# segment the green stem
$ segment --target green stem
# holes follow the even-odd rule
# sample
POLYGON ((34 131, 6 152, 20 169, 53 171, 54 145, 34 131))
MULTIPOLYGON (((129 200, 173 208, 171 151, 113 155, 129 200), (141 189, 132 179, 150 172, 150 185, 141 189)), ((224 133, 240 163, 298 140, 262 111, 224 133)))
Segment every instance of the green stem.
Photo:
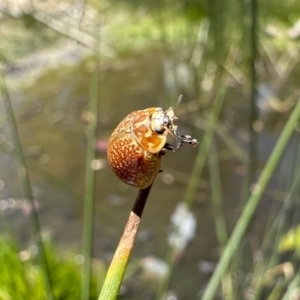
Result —
POLYGON ((102 289, 98 300, 114 300, 117 298, 125 273, 133 248, 138 228, 147 199, 151 189, 153 185, 150 185, 147 189, 140 190, 126 225, 122 236, 118 246, 116 250, 112 261, 106 276, 102 289))
POLYGON ((93 232, 94 212, 95 177, 95 171, 91 164, 96 158, 96 147, 98 110, 98 81, 99 83, 98 69, 92 74, 92 78, 90 84, 89 116, 89 120, 87 136, 86 168, 85 173, 85 188, 84 211, 83 245, 84 262, 82 272, 82 279, 81 300, 88 300, 90 293, 91 264, 93 232))
POLYGON ((19 178, 21 182, 24 193, 26 198, 29 202, 31 207, 31 212, 30 217, 35 240, 38 246, 39 250, 39 257, 43 272, 46 288, 46 299, 50 300, 54 299, 52 291, 52 287, 49 268, 46 256, 45 249, 42 239, 41 232, 41 228, 35 203, 32 191, 31 186, 29 175, 26 166, 19 135, 16 121, 14 116, 9 94, 6 83, 5 78, 2 73, 2 86, 4 106, 6 111, 7 119, 10 127, 12 139, 14 147, 14 153, 17 164, 17 169, 19 178))
MULTIPOLYGON (((284 233, 285 226, 292 209, 296 206, 294 202, 297 197, 297 193, 299 192, 300 182, 300 175, 299 170, 300 164, 300 157, 298 154, 298 163, 295 164, 295 168, 293 176, 294 179, 290 189, 289 193, 284 201, 283 206, 279 215, 273 224, 273 226, 267 235, 264 239, 262 249, 266 244, 268 248, 271 243, 274 249, 278 248, 280 241, 280 239, 284 233)), ((264 278, 266 271, 278 264, 279 259, 279 254, 276 250, 265 262, 254 276, 256 278, 264 278)), ((255 298, 260 300, 265 284, 264 280, 258 280, 258 284, 255 290, 255 298)))
POLYGON ((202 300, 208 300, 213 299, 214 295, 215 295, 221 280, 226 271, 238 248, 246 231, 255 211, 266 188, 277 165, 283 153, 291 135, 300 117, 300 100, 299 100, 281 134, 275 147, 252 192, 238 221, 221 257, 216 269, 203 295, 202 300))
POLYGON ((214 102, 214 106, 209 117, 207 128, 204 135, 194 164, 194 168, 190 177, 189 183, 186 192, 184 200, 188 207, 191 207, 195 196, 203 169, 206 161, 207 155, 209 151, 213 136, 222 107, 225 100, 225 94, 226 90, 225 86, 220 88, 214 102))
POLYGON ((257 114, 256 99, 257 95, 256 94, 256 83, 257 79, 256 72, 256 68, 255 64, 257 59, 257 0, 251 0, 251 19, 252 21, 250 33, 251 45, 250 44, 251 50, 250 75, 251 94, 250 101, 249 130, 250 134, 249 151, 248 174, 248 184, 247 193, 245 198, 249 198, 249 192, 251 184, 255 181, 255 173, 257 169, 257 135, 254 129, 253 125, 257 118, 258 112, 257 114))
MULTIPOLYGON (((158 300, 162 300, 165 293, 169 285, 170 280, 174 266, 176 261, 177 253, 177 249, 174 247, 170 247, 169 250, 168 254, 166 259, 168 267, 167 272, 164 277, 159 283, 159 286, 158 286, 155 299, 158 300)), ((176 227, 175 231, 177 229, 176 227)))
POLYGON ((212 201, 214 217, 217 235, 221 249, 223 250, 227 242, 228 238, 227 229, 225 218, 222 205, 223 201, 222 194, 222 189, 220 175, 218 155, 215 140, 213 138, 211 146, 211 151, 208 156, 209 169, 210 175, 211 186, 212 196, 212 201))
MULTIPOLYGON (((187 206, 188 209, 190 209, 200 182, 201 176, 206 160, 210 147, 219 116, 222 107, 225 99, 225 93, 226 89, 224 84, 218 91, 218 93, 215 98, 214 105, 211 111, 209 118, 208 124, 198 152, 192 173, 189 180, 187 190, 185 195, 184 202, 187 206)), ((176 248, 170 247, 167 258, 168 270, 167 274, 164 276, 160 282, 157 290, 156 299, 161 299, 167 288, 169 283, 173 268, 176 258, 176 248)))

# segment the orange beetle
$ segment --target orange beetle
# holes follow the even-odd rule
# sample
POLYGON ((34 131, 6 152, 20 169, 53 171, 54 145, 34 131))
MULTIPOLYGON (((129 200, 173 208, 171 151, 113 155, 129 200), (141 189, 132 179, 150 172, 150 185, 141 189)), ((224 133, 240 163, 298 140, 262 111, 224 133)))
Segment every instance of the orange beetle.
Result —
MULTIPOLYGON (((109 139, 107 153, 109 164, 116 175, 125 183, 139 188, 144 189, 151 185, 157 175, 161 170, 161 157, 169 150, 175 151, 184 143, 194 146, 198 144, 197 140, 193 139, 189 136, 180 136, 177 131, 177 127, 173 122, 177 120, 172 107, 165 111, 161 108, 155 107, 142 110, 131 112, 128 116, 124 118, 114 131, 109 139), (167 135, 170 134, 176 139, 177 143, 175 148, 171 145, 167 143, 167 135)), ((180 102, 181 96, 176 105, 180 102)))

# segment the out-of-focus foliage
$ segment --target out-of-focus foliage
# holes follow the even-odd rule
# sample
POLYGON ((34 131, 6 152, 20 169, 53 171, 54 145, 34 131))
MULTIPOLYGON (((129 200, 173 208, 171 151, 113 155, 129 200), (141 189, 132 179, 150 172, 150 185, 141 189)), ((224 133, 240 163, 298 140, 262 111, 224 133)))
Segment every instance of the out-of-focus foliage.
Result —
POLYGON ((291 251, 298 250, 299 252, 300 246, 300 226, 297 226, 297 227, 290 230, 281 240, 279 244, 279 251, 283 252, 286 251, 291 251))
MULTIPOLYGON (((37 247, 34 245, 23 251, 19 251, 14 241, 10 238, 0 237, 0 255, 1 265, 0 270, 1 274, 0 279, 0 300, 21 300, 26 299, 31 300, 42 300, 46 299, 43 275, 36 257, 37 247)), ((81 266, 76 261, 76 255, 70 253, 64 257, 53 248, 49 241, 45 242, 54 296, 56 300, 67 300, 80 299, 81 287, 81 266)), ((99 283, 94 275, 91 284, 91 295, 90 299, 96 299, 98 293, 97 286, 99 283)), ((97 267, 98 276, 101 272, 101 266, 95 263, 97 267)))
POLYGON ((46 46, 50 45, 58 41, 60 37, 60 35, 45 25, 37 21, 29 14, 25 14, 17 18, 12 18, 8 17, 4 19, 0 20, 0 34, 1 38, 0 49, 0 62, 9 62, 21 57, 29 53, 34 50, 35 51, 42 49, 46 46))

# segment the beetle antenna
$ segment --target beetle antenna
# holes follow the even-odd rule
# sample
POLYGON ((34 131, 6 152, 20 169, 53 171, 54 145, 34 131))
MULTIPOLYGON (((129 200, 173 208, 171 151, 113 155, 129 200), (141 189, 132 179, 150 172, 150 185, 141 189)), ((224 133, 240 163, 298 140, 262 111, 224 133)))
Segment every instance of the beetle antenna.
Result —
POLYGON ((167 114, 168 112, 168 111, 172 110, 177 107, 180 103, 182 99, 183 95, 180 95, 178 98, 178 99, 175 105, 170 107, 170 108, 165 111, 167 114))
POLYGON ((178 99, 174 107, 173 108, 177 107, 180 103, 182 99, 183 95, 180 95, 178 98, 178 99))

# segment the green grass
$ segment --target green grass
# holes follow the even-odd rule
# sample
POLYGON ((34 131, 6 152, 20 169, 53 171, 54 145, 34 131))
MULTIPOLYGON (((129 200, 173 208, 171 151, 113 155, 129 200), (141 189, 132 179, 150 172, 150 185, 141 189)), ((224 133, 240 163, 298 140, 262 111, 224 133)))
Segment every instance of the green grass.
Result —
MULTIPOLYGON (((32 249, 36 249, 32 246, 20 251, 13 238, 5 236, 0 236, 0 259, 1 263, 0 272, 0 300, 46 300, 45 286, 43 274, 38 264, 36 255, 32 249)), ((80 299, 81 289, 81 265, 75 263, 75 253, 66 253, 62 254, 62 251, 54 248, 49 240, 44 242, 45 246, 46 254, 49 263, 50 277, 53 287, 53 295, 56 300, 69 300, 80 299)), ((104 272, 100 263, 94 263, 94 270, 91 281, 90 299, 96 299, 98 294, 98 285, 100 282, 99 275, 104 272)))

